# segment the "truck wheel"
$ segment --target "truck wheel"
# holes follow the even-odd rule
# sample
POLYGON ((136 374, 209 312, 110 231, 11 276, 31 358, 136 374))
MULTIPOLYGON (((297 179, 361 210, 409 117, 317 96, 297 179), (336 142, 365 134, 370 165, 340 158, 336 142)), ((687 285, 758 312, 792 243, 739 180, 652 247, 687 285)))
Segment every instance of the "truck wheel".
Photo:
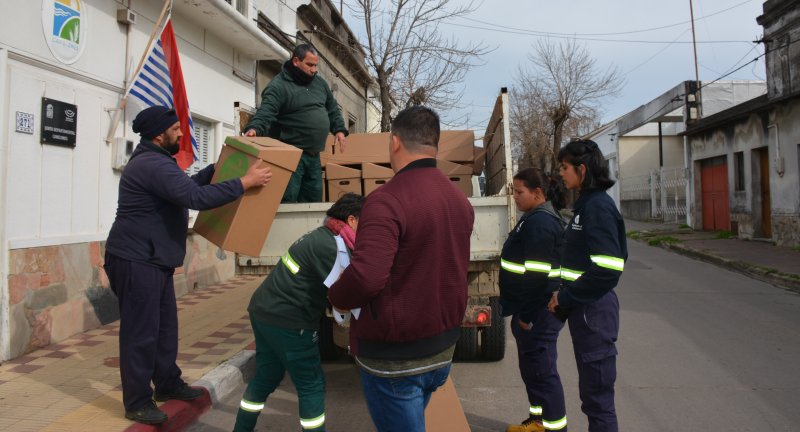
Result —
POLYGON ((333 325, 335 325, 332 318, 323 315, 320 322, 319 343, 320 356, 323 361, 337 360, 341 357, 342 351, 334 342, 333 337, 333 325))
POLYGON ((501 312, 499 297, 490 297, 490 304, 492 312, 491 322, 491 326, 482 329, 481 334, 481 357, 486 360, 491 361, 498 361, 504 359, 506 341, 505 336, 506 327, 504 319, 501 312))
POLYGON ((473 327, 460 327, 460 337, 455 347, 454 355, 454 359, 459 361, 474 360, 478 353, 478 341, 477 328, 473 327))

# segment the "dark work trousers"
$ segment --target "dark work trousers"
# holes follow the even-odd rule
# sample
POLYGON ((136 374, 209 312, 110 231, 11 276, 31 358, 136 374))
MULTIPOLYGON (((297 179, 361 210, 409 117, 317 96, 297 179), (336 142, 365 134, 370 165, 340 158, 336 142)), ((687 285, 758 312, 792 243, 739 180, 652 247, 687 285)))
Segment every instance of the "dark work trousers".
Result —
POLYGON ((519 315, 513 314, 511 322, 511 329, 517 345, 518 361, 521 376, 525 384, 530 405, 530 415, 541 420, 547 430, 567 431, 566 422, 566 413, 563 388, 557 369, 557 341, 558 335, 564 324, 543 306, 535 317, 532 330, 523 330, 519 325, 519 315))
POLYGON ((297 168, 292 174, 287 185, 282 201, 284 203, 322 202, 322 170, 319 154, 313 155, 303 152, 297 168))
POLYGON ((176 302, 173 281, 174 269, 166 269, 129 261, 107 253, 104 266, 112 289, 118 298, 120 313, 119 345, 120 359, 120 371, 123 394, 123 401, 126 411, 136 410, 151 402, 153 393, 150 383, 154 383, 156 392, 168 393, 177 389, 183 382, 180 369, 176 363, 178 347, 178 326, 176 302))
POLYGON ((254 430, 260 412, 264 409, 268 396, 274 392, 287 371, 296 389, 299 405, 299 422, 303 431, 325 432, 325 380, 320 358, 317 331, 276 327, 255 319, 251 316, 251 322, 256 344, 256 373, 243 394, 233 430, 237 432, 254 430))
POLYGON ((613 290, 594 302, 571 309, 568 319, 569 328, 572 338, 579 377, 579 391, 582 404, 581 408, 588 418, 590 432, 618 432, 618 426, 615 408, 615 398, 616 362, 617 350, 615 344, 617 340, 619 328, 619 305, 617 296, 613 290))

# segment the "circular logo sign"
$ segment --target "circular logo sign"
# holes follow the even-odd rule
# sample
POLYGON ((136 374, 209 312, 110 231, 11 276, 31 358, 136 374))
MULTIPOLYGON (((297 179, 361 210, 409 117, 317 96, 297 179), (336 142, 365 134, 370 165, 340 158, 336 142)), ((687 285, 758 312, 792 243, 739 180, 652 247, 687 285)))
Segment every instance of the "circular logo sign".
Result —
POLYGON ((72 64, 79 58, 86 43, 86 11, 82 0, 42 0, 42 23, 45 40, 54 57, 61 62, 67 64, 72 64))

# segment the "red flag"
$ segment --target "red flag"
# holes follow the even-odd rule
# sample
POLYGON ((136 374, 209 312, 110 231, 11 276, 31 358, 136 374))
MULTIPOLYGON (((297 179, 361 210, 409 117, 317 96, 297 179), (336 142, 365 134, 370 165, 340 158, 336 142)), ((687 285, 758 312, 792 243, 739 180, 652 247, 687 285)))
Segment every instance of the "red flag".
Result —
POLYGON ((131 84, 130 94, 146 106, 160 105, 174 108, 179 118, 183 135, 180 144, 180 150, 175 156, 180 167, 185 170, 194 162, 197 144, 193 132, 193 124, 188 103, 178 51, 171 20, 168 20, 157 43, 155 43, 142 68, 131 84))
POLYGON ((186 169, 194 162, 195 156, 194 148, 196 146, 193 133, 193 128, 180 61, 171 20, 167 23, 162 33, 161 38, 162 46, 169 70, 173 89, 173 97, 174 107, 181 123, 181 130, 183 134, 180 145, 180 152, 175 157, 181 169, 186 169))

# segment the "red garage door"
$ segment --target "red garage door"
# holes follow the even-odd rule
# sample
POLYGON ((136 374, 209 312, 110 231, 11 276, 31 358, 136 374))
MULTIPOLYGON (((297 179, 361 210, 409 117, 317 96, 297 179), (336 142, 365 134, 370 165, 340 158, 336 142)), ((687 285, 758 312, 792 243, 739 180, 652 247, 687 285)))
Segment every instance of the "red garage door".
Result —
POLYGON ((701 161, 702 214, 703 218, 703 229, 708 230, 730 230, 729 210, 727 165, 725 157, 717 157, 701 161))

